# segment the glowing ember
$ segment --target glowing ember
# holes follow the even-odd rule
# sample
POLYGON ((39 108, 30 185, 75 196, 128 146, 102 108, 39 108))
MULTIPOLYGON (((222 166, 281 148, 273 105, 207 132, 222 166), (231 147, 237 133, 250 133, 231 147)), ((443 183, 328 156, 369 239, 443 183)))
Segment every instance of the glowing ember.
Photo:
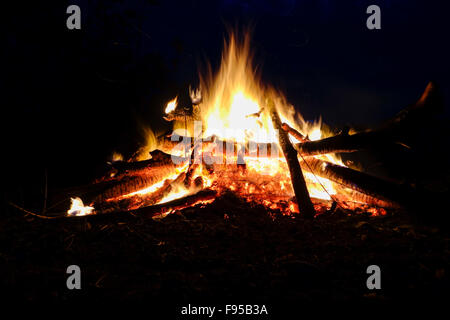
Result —
POLYGON ((83 201, 78 197, 74 198, 71 198, 71 208, 66 213, 70 216, 83 216, 88 215, 93 213, 94 207, 88 206, 84 206, 83 201))
POLYGON ((123 154, 117 153, 119 152, 114 152, 112 155, 112 162, 123 161, 124 159, 122 155, 123 154))

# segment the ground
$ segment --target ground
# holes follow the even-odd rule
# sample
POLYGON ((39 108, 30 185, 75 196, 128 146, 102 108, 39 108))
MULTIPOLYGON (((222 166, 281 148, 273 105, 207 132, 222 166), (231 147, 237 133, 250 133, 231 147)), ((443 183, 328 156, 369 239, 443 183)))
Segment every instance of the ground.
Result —
POLYGON ((9 299, 21 301, 58 302, 87 301, 164 301, 177 304, 190 303, 223 303, 233 301, 239 304, 259 302, 275 306, 297 302, 340 302, 384 304, 412 300, 442 301, 448 297, 450 249, 448 232, 438 227, 419 224, 411 219, 406 212, 389 212, 386 216, 374 217, 364 214, 326 213, 312 220, 296 216, 283 216, 268 212, 264 207, 249 204, 229 193, 203 208, 190 208, 160 220, 154 220, 143 215, 135 216, 126 213, 58 220, 42 220, 12 208, 1 218, 0 248, 1 284, 9 299), (72 292, 66 288, 66 267, 73 264, 79 265, 82 272, 82 290, 72 292), (381 268, 381 290, 369 291, 366 286, 366 268, 374 263, 381 268))

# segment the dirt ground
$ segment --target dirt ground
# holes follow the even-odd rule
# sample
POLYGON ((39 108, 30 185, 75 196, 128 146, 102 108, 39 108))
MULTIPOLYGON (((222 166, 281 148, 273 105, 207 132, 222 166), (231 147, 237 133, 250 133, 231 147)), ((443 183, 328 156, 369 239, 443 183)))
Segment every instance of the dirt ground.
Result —
POLYGON ((17 301, 58 302, 87 301, 91 302, 120 301, 154 303, 158 301, 177 304, 199 302, 219 303, 234 301, 240 304, 257 302, 278 305, 297 303, 328 303, 389 304, 401 301, 443 301, 448 298, 450 253, 448 232, 438 227, 418 224, 404 212, 388 212, 387 216, 371 217, 367 214, 349 214, 338 210, 333 214, 324 214, 311 221, 298 216, 282 216, 257 205, 251 205, 229 193, 204 207, 189 208, 160 220, 125 213, 92 217, 56 220, 43 220, 10 208, 1 219, 0 247, 1 285, 8 298, 17 301), (73 264, 80 266, 82 274, 82 290, 68 290, 66 286, 66 268, 73 264), (367 290, 367 267, 374 264, 381 268, 381 290, 367 290))

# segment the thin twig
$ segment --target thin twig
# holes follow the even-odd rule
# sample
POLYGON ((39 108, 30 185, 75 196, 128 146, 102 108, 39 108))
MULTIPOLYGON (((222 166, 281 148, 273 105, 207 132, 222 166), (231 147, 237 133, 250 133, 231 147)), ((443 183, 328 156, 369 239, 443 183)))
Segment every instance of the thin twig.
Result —
MULTIPOLYGON (((23 208, 12 202, 8 202, 12 207, 16 207, 15 208, 20 210, 21 211, 36 217, 44 219, 59 219, 65 217, 65 212, 64 214, 63 212, 64 216, 46 216, 35 213, 23 208)), ((62 214, 60 213, 58 213, 58 214, 62 214)))
POLYGON ((48 181, 47 168, 45 168, 44 177, 45 178, 44 183, 44 201, 42 213, 44 214, 46 211, 47 207, 47 203, 48 185, 48 181))

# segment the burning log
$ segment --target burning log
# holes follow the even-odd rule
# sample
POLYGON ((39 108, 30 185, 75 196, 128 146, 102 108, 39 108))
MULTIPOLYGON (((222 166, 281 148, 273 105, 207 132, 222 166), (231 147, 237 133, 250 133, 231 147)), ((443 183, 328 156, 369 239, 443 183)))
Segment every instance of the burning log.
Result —
POLYGON ((188 189, 191 187, 193 180, 194 174, 198 167, 199 167, 199 162, 194 159, 198 156, 197 151, 198 151, 197 148, 194 148, 191 153, 190 162, 189 166, 187 170, 186 175, 184 182, 185 187, 188 189))
POLYGON ((96 209, 95 210, 97 214, 102 214, 121 211, 126 211, 136 209, 140 207, 146 206, 150 206, 155 204, 162 200, 167 193, 167 190, 170 186, 172 180, 166 179, 161 187, 157 190, 149 194, 137 194, 132 196, 122 195, 116 198, 112 198, 106 201, 102 201, 103 199, 93 204, 96 209))
POLYGON ((392 136, 390 132, 386 131, 370 131, 358 133, 353 135, 349 135, 345 133, 336 136, 314 141, 307 141, 295 144, 295 147, 299 153, 305 156, 310 156, 331 153, 345 153, 354 152, 362 149, 385 146, 388 143, 392 143, 392 136))
POLYGON ((193 115, 182 113, 171 113, 173 114, 168 114, 168 115, 163 117, 165 120, 170 122, 173 121, 184 121, 191 122, 197 120, 193 115))
POLYGON ((93 201, 98 203, 106 200, 135 192, 145 188, 159 181, 172 172, 173 171, 168 172, 164 170, 165 171, 159 171, 158 174, 150 175, 141 175, 124 177, 123 179, 119 179, 114 185, 108 188, 95 197, 93 201))
POLYGON ((301 142, 307 141, 308 139, 295 129, 290 126, 286 123, 283 123, 282 125, 282 129, 293 136, 293 137, 301 142))
POLYGON ((200 108, 199 105, 194 104, 191 112, 186 108, 184 108, 180 110, 175 110, 171 112, 169 112, 166 116, 162 117, 167 121, 171 122, 172 121, 180 121, 191 122, 200 120, 199 111, 200 108))
POLYGON ((214 144, 218 147, 214 148, 215 156, 221 156, 216 152, 221 152, 224 157, 228 154, 235 156, 239 154, 252 157, 259 157, 263 158, 268 157, 279 157, 281 153, 277 145, 273 143, 269 143, 249 141, 245 143, 240 143, 235 141, 223 140, 220 139, 216 136, 200 139, 196 139, 184 136, 175 136, 175 139, 170 136, 162 136, 159 140, 158 148, 168 153, 180 151, 188 150, 194 146, 194 142, 198 147, 201 143, 202 147, 210 147, 214 144))
POLYGON ((193 163, 189 168, 186 174, 186 177, 184 181, 185 187, 188 188, 192 185, 193 181, 193 176, 196 169, 198 168, 199 164, 193 163))
MULTIPOLYGON (((393 143, 405 136, 406 132, 405 127, 416 124, 418 120, 423 121, 423 118, 434 112, 442 109, 443 105, 443 100, 435 84, 430 82, 420 98, 416 103, 404 109, 393 118, 387 121, 376 130, 361 132, 351 135, 345 133, 335 136, 315 141, 306 141, 294 145, 300 154, 309 156, 322 154, 352 152, 367 148, 382 147, 389 143, 393 143)), ((295 130, 287 126, 285 129, 300 141, 295 134, 295 130)))
POLYGON ((326 178, 338 184, 364 194, 371 196, 371 197, 384 200, 388 202, 395 202, 399 204, 404 204, 408 198, 413 194, 413 190, 403 185, 375 177, 365 173, 317 159, 313 158, 307 158, 302 163, 302 168, 307 171, 311 172, 321 177, 326 178))
POLYGON ((150 151, 151 159, 147 160, 127 162, 128 161, 117 161, 110 164, 113 169, 114 174, 115 178, 121 174, 140 174, 145 173, 150 174, 150 171, 155 171, 166 168, 168 166, 175 168, 176 167, 181 166, 185 164, 187 160, 186 158, 180 157, 165 153, 160 150, 155 150, 151 152, 150 151))
POLYGON ((167 177, 175 172, 177 165, 173 163, 169 163, 160 166, 156 168, 152 168, 146 169, 143 173, 134 175, 125 175, 114 181, 111 181, 94 199, 95 202, 98 202, 135 192, 148 187, 167 177))
POLYGON ((130 184, 118 185, 118 187, 123 186, 129 189, 125 193, 119 194, 112 191, 109 193, 105 193, 96 198, 94 202, 94 207, 96 208, 96 212, 102 214, 124 210, 126 211, 136 209, 140 207, 155 205, 167 196, 173 191, 175 191, 182 186, 187 174, 183 171, 174 179, 166 179, 160 188, 150 193, 129 195, 135 192, 145 189, 148 185, 142 184, 130 184), (110 197, 111 193, 115 196, 110 197))
POLYGON ((191 149, 193 146, 193 139, 189 137, 182 136, 176 135, 163 135, 158 138, 158 149, 165 153, 169 154, 173 154, 184 153, 191 149))
POLYGON ((215 199, 217 195, 216 191, 209 189, 205 189, 191 195, 173 200, 168 202, 155 205, 130 211, 132 213, 138 215, 143 215, 152 217, 166 213, 175 210, 180 210, 184 208, 196 205, 196 204, 208 201, 211 201, 215 199))
POLYGON ((161 150, 155 150, 151 152, 150 152, 152 164, 163 164, 174 163, 181 164, 186 162, 188 158, 181 157, 177 157, 171 154, 162 152, 161 150))
POLYGON ((161 193, 160 198, 157 202, 158 202, 168 195, 173 191, 182 186, 185 180, 186 176, 186 172, 183 172, 179 174, 177 178, 173 180, 165 190, 161 193))
MULTIPOLYGON (((130 213, 134 215, 142 215, 148 217, 153 217, 174 211, 175 210, 179 210, 207 202, 213 201, 217 196, 217 192, 210 189, 205 189, 193 194, 170 201, 152 205, 142 206, 138 206, 135 208, 130 210, 126 210, 117 203, 103 210, 96 210, 96 214, 84 216, 78 216, 74 215, 69 218, 74 219, 79 218, 82 219, 102 219, 107 214, 119 214, 130 213)), ((56 216, 56 218, 62 219, 68 216, 56 216)), ((43 218, 48 218, 44 216, 43 218)))
POLYGON ((387 200, 383 200, 354 190, 350 190, 341 190, 344 194, 338 194, 333 196, 334 199, 340 202, 352 202, 358 204, 366 204, 372 206, 387 208, 397 208, 401 207, 395 202, 387 200))
MULTIPOLYGON (((223 156, 227 156, 227 153, 236 156, 243 158, 244 156, 249 157, 259 157, 263 158, 270 157, 274 157, 278 158, 280 155, 280 151, 277 145, 273 143, 269 143, 249 141, 245 143, 240 143, 233 141, 229 141, 225 140, 215 139, 214 143, 223 147, 221 149, 223 156)), ((216 148, 216 152, 220 150, 219 148, 216 148)))
POLYGON ((282 124, 274 103, 270 98, 268 101, 268 109, 275 129, 278 130, 279 136, 279 143, 287 163, 290 173, 292 185, 299 209, 306 217, 314 217, 315 211, 308 192, 303 174, 298 160, 298 156, 296 151, 293 147, 289 140, 288 134, 282 129, 282 124))

